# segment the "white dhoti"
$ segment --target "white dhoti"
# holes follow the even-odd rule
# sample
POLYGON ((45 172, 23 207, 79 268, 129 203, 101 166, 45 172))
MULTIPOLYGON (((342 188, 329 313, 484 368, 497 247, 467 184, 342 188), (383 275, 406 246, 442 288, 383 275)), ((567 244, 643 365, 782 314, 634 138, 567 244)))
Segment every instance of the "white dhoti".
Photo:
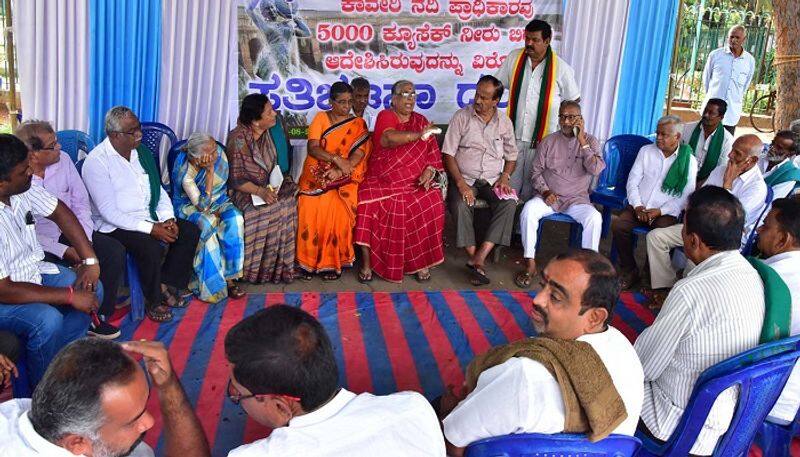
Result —
MULTIPOLYGON (((541 219, 557 212, 553 208, 546 204, 541 197, 537 196, 525 202, 520 218, 520 226, 525 258, 534 259, 536 250, 538 229, 541 219)), ((583 226, 581 247, 598 251, 602 226, 602 216, 592 204, 574 204, 559 212, 568 215, 583 226)))

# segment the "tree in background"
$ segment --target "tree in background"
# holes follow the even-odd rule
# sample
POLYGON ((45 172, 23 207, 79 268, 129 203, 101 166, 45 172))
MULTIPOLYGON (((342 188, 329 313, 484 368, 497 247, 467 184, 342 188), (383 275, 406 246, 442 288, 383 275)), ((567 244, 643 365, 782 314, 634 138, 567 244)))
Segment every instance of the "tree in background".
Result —
POLYGON ((800 118, 800 0, 773 0, 776 49, 775 64, 777 71, 776 108, 775 125, 777 129, 787 129, 791 121, 800 118))

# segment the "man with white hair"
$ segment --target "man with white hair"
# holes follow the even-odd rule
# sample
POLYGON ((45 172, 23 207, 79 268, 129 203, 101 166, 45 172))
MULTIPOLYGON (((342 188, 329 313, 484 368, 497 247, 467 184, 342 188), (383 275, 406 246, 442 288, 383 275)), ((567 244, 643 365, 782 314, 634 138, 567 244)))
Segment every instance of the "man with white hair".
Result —
POLYGON ((172 202, 163 188, 159 171, 151 151, 141 143, 142 135, 141 125, 135 114, 127 107, 117 106, 108 111, 105 118, 106 139, 91 151, 85 160, 82 175, 92 201, 92 212, 96 230, 108 234, 122 244, 135 260, 141 282, 147 317, 156 322, 165 322, 173 319, 170 309, 188 306, 186 290, 193 270, 192 266, 200 233, 196 225, 183 219, 175 219, 172 202))
MULTIPOLYGON (((763 143, 756 135, 748 134, 737 138, 728 157, 728 162, 715 168, 709 176, 704 185, 722 187, 736 197, 742 205, 745 213, 745 221, 741 241, 743 246, 751 232, 756 226, 764 207, 767 194, 767 186, 760 169, 757 164, 763 148, 763 143)), ((676 275, 670 261, 670 252, 673 248, 683 246, 682 230, 683 224, 657 229, 647 233, 647 247, 651 278, 651 288, 656 291, 651 298, 653 305, 658 306, 666 296, 665 289, 671 287, 676 282, 676 275)), ((687 269, 691 269, 694 265, 687 262, 687 269)))
POLYGON ((659 228, 675 225, 689 195, 694 191, 697 172, 697 162, 689 145, 681 144, 680 118, 673 116, 664 116, 658 122, 656 133, 656 143, 643 146, 640 150, 630 172, 627 183, 628 206, 618 215, 613 218, 611 226, 614 242, 619 253, 620 272, 623 289, 630 288, 639 278, 633 250, 633 230, 638 227, 659 228))
POLYGON ((753 77, 755 66, 755 61, 752 55, 743 48, 746 32, 744 25, 735 25, 728 32, 728 44, 711 52, 708 56, 703 73, 703 83, 706 94, 705 104, 710 98, 721 98, 729 105, 723 120, 723 124, 728 131, 733 134, 741 116, 743 99, 753 77))

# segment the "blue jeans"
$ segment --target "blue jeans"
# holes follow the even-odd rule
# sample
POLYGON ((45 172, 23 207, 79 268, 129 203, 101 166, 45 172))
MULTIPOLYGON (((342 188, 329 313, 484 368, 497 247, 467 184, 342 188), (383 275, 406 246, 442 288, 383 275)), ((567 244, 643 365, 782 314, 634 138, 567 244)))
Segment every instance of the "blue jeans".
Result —
MULTIPOLYGON (((25 345, 25 355, 32 390, 38 384, 51 360, 61 348, 73 341, 86 335, 91 319, 89 315, 68 306, 53 305, 42 303, 33 303, 9 305, 0 303, 0 330, 7 330, 17 335, 25 345)), ((42 286, 62 288, 72 285, 76 279, 76 275, 73 271, 58 265, 59 274, 42 274, 42 286)), ((103 296, 102 285, 98 284, 96 294, 101 302, 103 296)))

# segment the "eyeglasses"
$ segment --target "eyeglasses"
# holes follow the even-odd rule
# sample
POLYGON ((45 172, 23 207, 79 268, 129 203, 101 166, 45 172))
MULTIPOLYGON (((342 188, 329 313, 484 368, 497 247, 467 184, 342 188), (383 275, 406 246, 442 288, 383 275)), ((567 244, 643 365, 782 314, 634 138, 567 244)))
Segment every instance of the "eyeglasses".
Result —
POLYGON ((411 91, 412 92, 405 91, 407 92, 402 92, 398 94, 396 94, 402 98, 407 99, 416 98, 417 94, 418 93, 411 91))
POLYGON ((227 386, 226 393, 231 402, 237 405, 239 405, 241 401, 249 398, 262 397, 279 397, 297 402, 302 400, 298 397, 280 394, 254 394, 244 395, 236 389, 232 382, 232 379, 229 378, 227 386))
POLYGON ((135 137, 139 136, 140 138, 142 135, 142 131, 141 126, 135 128, 130 131, 117 131, 113 132, 116 133, 128 135, 135 137))
POLYGON ((568 114, 570 115, 559 114, 558 117, 562 120, 575 120, 581 118, 581 115, 574 115, 568 114))
POLYGON ((352 99, 342 99, 340 100, 332 100, 332 103, 340 105, 348 105, 352 104, 352 99))
POLYGON ((57 141, 51 145, 47 147, 43 147, 38 150, 45 151, 53 151, 57 149, 60 149, 61 144, 57 141))

